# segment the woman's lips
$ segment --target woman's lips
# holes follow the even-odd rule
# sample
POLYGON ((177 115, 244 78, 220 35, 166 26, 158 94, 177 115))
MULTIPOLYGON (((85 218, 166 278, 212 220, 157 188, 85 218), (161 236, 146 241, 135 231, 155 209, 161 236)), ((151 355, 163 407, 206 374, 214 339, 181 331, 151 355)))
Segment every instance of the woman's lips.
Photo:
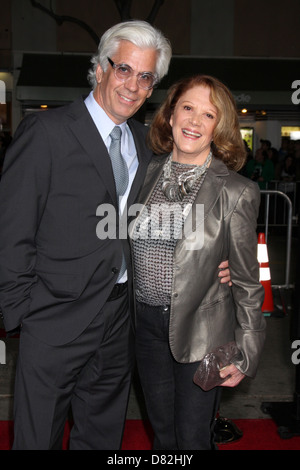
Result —
POLYGON ((201 137, 202 134, 198 133, 198 132, 187 129, 183 128, 185 129, 182 129, 182 133, 187 137, 196 139, 201 137))

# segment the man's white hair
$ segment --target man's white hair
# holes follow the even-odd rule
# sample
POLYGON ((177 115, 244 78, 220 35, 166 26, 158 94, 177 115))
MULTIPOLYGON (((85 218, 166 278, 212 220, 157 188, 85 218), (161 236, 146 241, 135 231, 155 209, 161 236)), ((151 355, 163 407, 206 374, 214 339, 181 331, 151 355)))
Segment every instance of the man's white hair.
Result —
POLYGON ((142 49, 154 48, 157 52, 156 73, 159 81, 167 74, 172 54, 171 46, 169 40, 158 30, 145 21, 133 20, 116 24, 105 32, 101 38, 97 53, 91 58, 92 66, 88 74, 88 79, 93 89, 97 86, 96 75, 96 70, 99 63, 103 71, 107 71, 108 63, 107 57, 112 57, 116 52, 121 41, 125 40, 130 42, 142 49))

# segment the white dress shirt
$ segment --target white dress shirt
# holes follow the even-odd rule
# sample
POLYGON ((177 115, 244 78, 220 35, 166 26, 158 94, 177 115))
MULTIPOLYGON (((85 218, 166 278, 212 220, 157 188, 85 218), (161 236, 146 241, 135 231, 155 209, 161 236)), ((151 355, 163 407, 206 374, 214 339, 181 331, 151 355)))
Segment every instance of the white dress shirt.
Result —
MULTIPOLYGON (((119 210, 121 215, 124 210, 130 191, 138 166, 138 161, 137 154, 133 137, 127 122, 126 121, 119 125, 122 131, 121 144, 121 153, 127 165, 129 174, 129 181, 127 189, 124 195, 120 199, 119 210)), ((116 124, 110 119, 100 105, 96 102, 92 90, 85 100, 85 104, 109 152, 111 142, 110 133, 116 124)), ((117 282, 125 282, 127 279, 127 271, 122 278, 117 282)))

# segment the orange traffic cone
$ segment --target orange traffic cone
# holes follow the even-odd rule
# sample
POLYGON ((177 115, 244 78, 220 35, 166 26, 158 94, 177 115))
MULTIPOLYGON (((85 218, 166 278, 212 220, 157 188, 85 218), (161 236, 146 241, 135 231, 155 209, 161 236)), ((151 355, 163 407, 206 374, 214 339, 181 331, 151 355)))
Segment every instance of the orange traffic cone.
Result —
POLYGON ((262 312, 266 314, 274 312, 274 306, 272 290, 271 281, 271 277, 269 265, 269 261, 267 247, 265 240, 265 233, 259 233, 258 236, 257 257, 259 264, 260 268, 259 273, 260 281, 263 286, 265 291, 265 295, 263 304, 262 308, 262 312))

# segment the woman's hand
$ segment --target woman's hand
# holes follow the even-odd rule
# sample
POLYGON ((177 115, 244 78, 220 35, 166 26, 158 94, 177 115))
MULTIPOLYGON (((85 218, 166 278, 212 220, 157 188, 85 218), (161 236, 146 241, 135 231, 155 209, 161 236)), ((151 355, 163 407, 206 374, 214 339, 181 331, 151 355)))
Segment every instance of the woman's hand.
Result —
POLYGON ((222 369, 220 372, 220 377, 224 378, 230 375, 230 376, 226 381, 221 384, 221 386, 230 387, 234 387, 238 385, 244 378, 245 376, 234 364, 230 364, 222 369))
POLYGON ((231 281, 229 265, 228 260, 224 261, 217 267, 220 269, 218 276, 221 278, 220 281, 222 283, 228 283, 230 287, 231 285, 232 287, 232 283, 231 281))

